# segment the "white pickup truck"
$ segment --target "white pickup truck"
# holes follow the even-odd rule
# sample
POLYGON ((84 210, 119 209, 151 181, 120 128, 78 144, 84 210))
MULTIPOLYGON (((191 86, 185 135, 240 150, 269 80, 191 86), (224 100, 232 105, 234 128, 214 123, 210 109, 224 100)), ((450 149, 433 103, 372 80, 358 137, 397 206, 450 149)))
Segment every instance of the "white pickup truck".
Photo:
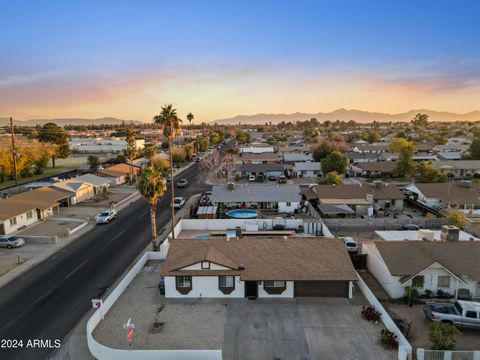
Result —
POLYGON ((446 303, 426 302, 424 309, 424 313, 427 318, 433 321, 443 322, 452 324, 458 327, 463 327, 475 329, 480 329, 480 303, 467 301, 458 300, 453 303, 446 303))

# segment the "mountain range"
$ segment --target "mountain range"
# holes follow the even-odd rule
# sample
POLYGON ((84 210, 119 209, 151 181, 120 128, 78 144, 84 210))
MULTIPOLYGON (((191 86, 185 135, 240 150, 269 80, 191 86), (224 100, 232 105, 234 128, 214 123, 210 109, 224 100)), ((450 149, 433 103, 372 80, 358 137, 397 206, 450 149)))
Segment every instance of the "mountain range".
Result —
MULTIPOLYGON (((366 123, 375 121, 384 122, 394 122, 409 121, 418 113, 428 114, 431 121, 480 121, 480 111, 474 111, 462 114, 457 113, 436 111, 425 109, 411 110, 407 112, 394 114, 364 111, 358 110, 350 110, 342 108, 331 112, 305 113, 299 112, 288 114, 281 113, 273 114, 238 115, 234 117, 215 120, 209 122, 221 125, 252 124, 258 125, 272 122, 274 124, 278 123, 282 121, 289 122, 301 121, 314 118, 322 122, 328 120, 333 121, 337 120, 346 121, 353 120, 357 122, 366 123)), ((109 117, 96 119, 76 118, 41 119, 19 120, 15 119, 16 124, 20 125, 29 126, 42 125, 48 122, 54 122, 60 126, 69 125, 90 125, 130 123, 142 123, 142 121, 136 120, 126 120, 109 117)), ((0 118, 0 126, 5 126, 9 124, 8 118, 0 118)))
POLYGON ((298 112, 290 114, 267 114, 245 115, 240 115, 230 118, 216 120, 212 121, 220 125, 233 124, 263 124, 271 122, 275 124, 283 121, 288 122, 292 122, 314 118, 322 122, 328 120, 333 121, 337 120, 346 121, 353 120, 357 122, 371 122, 375 121, 384 122, 395 122, 410 121, 418 113, 429 115, 429 120, 434 121, 480 121, 480 111, 474 111, 462 114, 447 112, 442 112, 423 109, 413 110, 403 113, 392 114, 375 112, 370 112, 358 110, 349 110, 341 108, 332 112, 304 113, 298 112))

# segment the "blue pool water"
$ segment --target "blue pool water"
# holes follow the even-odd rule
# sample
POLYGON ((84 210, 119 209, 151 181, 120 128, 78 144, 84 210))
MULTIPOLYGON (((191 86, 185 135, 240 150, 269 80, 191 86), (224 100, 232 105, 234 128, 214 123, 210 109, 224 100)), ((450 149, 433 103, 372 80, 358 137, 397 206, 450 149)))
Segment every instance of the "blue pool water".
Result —
POLYGON ((190 237, 193 239, 208 239, 209 237, 209 235, 207 234, 203 234, 205 235, 197 235, 190 237))
POLYGON ((230 218, 239 219, 250 219, 257 218, 257 211, 253 209, 235 209, 227 212, 226 211, 226 215, 230 218))

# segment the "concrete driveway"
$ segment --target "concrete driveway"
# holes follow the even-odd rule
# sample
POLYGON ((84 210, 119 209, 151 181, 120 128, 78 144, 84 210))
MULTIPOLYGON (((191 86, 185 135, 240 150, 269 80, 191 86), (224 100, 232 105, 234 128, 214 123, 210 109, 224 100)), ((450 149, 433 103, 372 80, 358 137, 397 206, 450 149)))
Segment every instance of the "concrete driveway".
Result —
POLYGON ((296 360, 337 359, 341 360, 390 359, 396 359, 396 351, 388 351, 382 348, 378 343, 381 325, 372 325, 360 316, 361 305, 352 305, 349 300, 337 298, 298 298, 294 300, 263 301, 259 300, 240 303, 232 303, 228 305, 223 347, 223 356, 224 360, 249 359, 288 359, 296 360))

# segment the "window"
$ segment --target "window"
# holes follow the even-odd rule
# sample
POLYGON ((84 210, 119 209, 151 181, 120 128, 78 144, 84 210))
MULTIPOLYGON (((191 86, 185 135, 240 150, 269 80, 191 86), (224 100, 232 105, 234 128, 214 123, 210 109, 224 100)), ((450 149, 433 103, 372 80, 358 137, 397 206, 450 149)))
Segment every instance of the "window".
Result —
POLYGON ((27 219, 31 219, 33 216, 33 215, 32 211, 28 211, 26 215, 27 219))
POLYGON ((9 220, 10 224, 10 226, 14 226, 17 225, 17 220, 15 216, 14 218, 12 218, 9 220))
POLYGON ((233 287, 234 285, 234 277, 232 276, 219 276, 219 286, 222 287, 233 287))
POLYGON ((277 287, 281 288, 285 287, 285 281, 266 281, 264 282, 265 287, 277 287))
POLYGON ((466 311, 466 315, 465 316, 469 318, 473 318, 476 319, 477 317, 477 313, 474 311, 466 311))
POLYGON ((191 276, 178 276, 177 279, 177 286, 181 288, 190 288, 191 286, 192 280, 191 276))
POLYGON ((290 207, 291 206, 291 202, 286 202, 286 206, 290 207))
POLYGON ((412 287, 419 288, 423 288, 424 284, 424 276, 415 276, 412 280, 412 287))
POLYGON ((448 288, 450 287, 450 276, 438 276, 437 287, 448 288))
POLYGON ((210 262, 206 261, 202 261, 201 265, 201 269, 210 269, 210 262))

